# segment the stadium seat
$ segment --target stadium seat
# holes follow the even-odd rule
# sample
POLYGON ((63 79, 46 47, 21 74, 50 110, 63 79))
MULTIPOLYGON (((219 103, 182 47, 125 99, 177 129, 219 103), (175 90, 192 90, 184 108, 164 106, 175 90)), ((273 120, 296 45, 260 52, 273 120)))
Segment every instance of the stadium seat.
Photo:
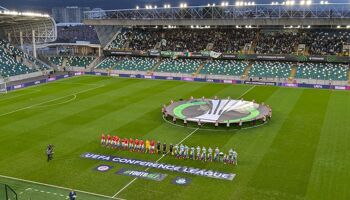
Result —
POLYGON ((170 58, 166 58, 168 59, 163 60, 161 64, 159 66, 156 71, 159 72, 178 73, 192 74, 192 73, 196 72, 197 69, 201 63, 201 60, 191 59, 177 59, 175 60, 170 58))
POLYGON ((240 76, 243 74, 244 70, 248 65, 248 63, 247 62, 239 61, 218 60, 217 60, 213 60, 206 63, 202 69, 200 70, 200 74, 219 75, 236 76, 240 76))
POLYGON ((296 78, 305 79, 329 80, 346 81, 348 78, 348 70, 349 70, 348 66, 343 65, 341 64, 321 63, 306 63, 298 65, 297 70, 296 78))
POLYGON ((274 78, 288 78, 290 75, 291 71, 291 67, 292 63, 286 62, 274 62, 262 61, 258 61, 256 62, 255 62, 249 72, 249 76, 251 77, 255 77, 274 78))

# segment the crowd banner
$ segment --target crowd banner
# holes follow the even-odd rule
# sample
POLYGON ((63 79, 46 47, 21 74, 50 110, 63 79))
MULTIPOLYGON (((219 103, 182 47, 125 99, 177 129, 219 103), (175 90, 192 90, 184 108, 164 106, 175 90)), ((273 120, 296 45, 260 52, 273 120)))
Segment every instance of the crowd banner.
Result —
POLYGON ((222 53, 211 51, 210 52, 210 57, 215 58, 219 58, 222 54, 222 53))

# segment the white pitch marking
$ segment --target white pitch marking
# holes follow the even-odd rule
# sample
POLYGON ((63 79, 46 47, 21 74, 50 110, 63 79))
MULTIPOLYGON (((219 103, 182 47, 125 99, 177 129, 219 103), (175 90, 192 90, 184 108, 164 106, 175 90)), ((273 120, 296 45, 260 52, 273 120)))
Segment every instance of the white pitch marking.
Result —
MULTIPOLYGON (((111 197, 114 198, 119 194, 133 183, 133 182, 137 180, 137 178, 135 178, 132 180, 121 189, 115 194, 111 197)), ((189 134, 178 143, 176 144, 178 145, 185 141, 187 139, 191 136, 197 131, 200 129, 198 128, 196 129, 189 134)), ((156 163, 163 159, 168 153, 167 151, 167 153, 162 155, 157 161, 156 159, 156 163)), ((147 169, 144 170, 147 171, 151 168, 147 168, 147 169)))
POLYGON ((8 115, 14 113, 24 110, 37 106, 43 105, 43 104, 51 102, 65 98, 70 96, 79 94, 83 93, 96 89, 103 87, 104 86, 100 86, 98 87, 92 88, 85 90, 75 93, 67 95, 57 98, 46 101, 39 103, 29 106, 18 109, 5 113, 1 114, 0 117, 8 115))
MULTIPOLYGON (((43 183, 28 180, 12 177, 7 176, 3 175, 0 175, 1 178, 4 178, 14 180, 30 183, 40 185, 56 188, 66 190, 71 191, 71 188, 67 188, 65 187, 59 186, 43 183)), ((118 198, 105 195, 89 192, 75 189, 76 193, 77 192, 83 193, 95 196, 107 198, 112 199, 122 200, 126 200, 127 199, 118 198)), ((41 192, 40 191, 36 189, 33 190, 41 192)))
POLYGON ((36 93, 42 90, 33 90, 33 92, 22 94, 14 96, 7 98, 2 98, 1 97, 0 102, 3 101, 5 101, 11 99, 12 99, 23 96, 31 94, 36 93))
POLYGON ((54 104, 48 105, 37 106, 33 108, 42 108, 51 106, 55 106, 65 104, 75 100, 77 97, 77 95, 75 94, 71 96, 73 96, 73 98, 71 98, 65 101, 54 104))
POLYGON ((257 86, 255 85, 251 87, 247 90, 240 96, 237 98, 240 99, 241 98, 248 93, 257 86))

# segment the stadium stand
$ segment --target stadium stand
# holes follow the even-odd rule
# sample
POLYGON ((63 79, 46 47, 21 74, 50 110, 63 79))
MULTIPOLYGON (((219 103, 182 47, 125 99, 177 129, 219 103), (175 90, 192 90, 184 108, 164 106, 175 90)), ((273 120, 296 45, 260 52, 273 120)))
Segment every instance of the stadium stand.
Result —
POLYGON ((337 64, 325 63, 304 63, 298 65, 297 70, 296 78, 303 79, 310 79, 325 80, 329 80, 346 81, 348 78, 348 72, 349 68, 348 65, 337 64))
POLYGON ((88 56, 75 56, 71 57, 67 57, 67 66, 76 67, 87 67, 95 58, 96 57, 88 56))
POLYGON ((147 71, 151 70, 158 61, 159 60, 151 58, 145 57, 108 57, 102 61, 97 67, 99 69, 112 69, 116 70, 135 71, 147 71))
POLYGON ((255 48, 255 52, 258 54, 289 54, 294 52, 296 47, 299 43, 298 38, 299 40, 299 34, 300 33, 288 31, 290 32, 281 32, 276 31, 272 32, 266 32, 260 33, 260 35, 259 39, 255 48))
POLYGON ((53 64, 61 67, 66 60, 66 66, 71 67, 86 67, 96 58, 92 56, 73 56, 65 57, 59 56, 56 56, 52 57, 48 57, 48 60, 53 64))
POLYGON ((55 65, 58 66, 62 66, 63 62, 63 57, 48 57, 49 62, 50 62, 55 65))
POLYGON ((98 69, 107 69, 114 68, 114 67, 117 63, 118 62, 121 60, 121 57, 108 57, 106 58, 100 63, 95 67, 98 69))
POLYGON ((237 76, 241 76, 248 65, 248 63, 247 62, 239 61, 219 60, 214 60, 206 63, 205 63, 204 67, 200 70, 200 74, 217 75, 237 76))
POLYGON ((248 29, 136 29, 138 28, 130 29, 125 28, 120 30, 107 48, 108 49, 140 50, 144 51, 152 49, 167 51, 184 51, 197 52, 207 50, 211 50, 224 53, 238 53, 242 51, 246 44, 252 44, 256 39, 256 46, 253 47, 256 54, 290 54, 297 51, 298 44, 305 44, 310 54, 321 55, 321 54, 334 55, 342 53, 344 44, 350 44, 350 31, 320 30, 270 30, 248 29))
POLYGON ((131 57, 121 60, 122 61, 115 63, 117 64, 113 67, 117 70, 136 71, 148 71, 152 69, 157 62, 157 59, 150 58, 146 57, 131 57))
POLYGON ((177 73, 191 74, 195 72, 201 63, 202 62, 201 60, 193 59, 176 59, 176 60, 169 58, 166 59, 165 58, 156 70, 158 72, 177 73))
POLYGON ((238 52, 243 48, 246 43, 250 43, 255 37, 256 31, 241 29, 184 29, 123 29, 117 33, 114 39, 109 45, 108 49, 118 49, 141 50, 147 50, 155 48, 160 50, 183 51, 189 51, 193 52, 197 51, 206 50, 208 45, 212 43, 212 49, 209 50, 232 53, 238 52))
POLYGON ((288 78, 291 72, 291 67, 292 63, 286 62, 274 62, 262 61, 258 61, 256 62, 255 62, 249 72, 249 76, 252 77, 274 78, 288 78))
POLYGON ((314 30, 306 33, 304 36, 300 41, 299 43, 307 44, 305 45, 309 48, 309 53, 315 55, 335 55, 341 53, 342 53, 344 43, 345 44, 349 44, 350 42, 350 31, 338 30, 314 30))
POLYGON ((32 73, 30 72, 35 72, 36 70, 31 69, 20 62, 19 63, 16 59, 16 56, 10 53, 6 50, 4 48, 0 48, 0 75, 3 77, 8 77, 18 75, 32 73))
POLYGON ((59 43, 75 43, 78 41, 87 41, 91 43, 92 44, 99 44, 99 40, 96 32, 92 26, 82 25, 79 25, 75 26, 58 26, 57 29, 57 38, 56 42, 59 43))

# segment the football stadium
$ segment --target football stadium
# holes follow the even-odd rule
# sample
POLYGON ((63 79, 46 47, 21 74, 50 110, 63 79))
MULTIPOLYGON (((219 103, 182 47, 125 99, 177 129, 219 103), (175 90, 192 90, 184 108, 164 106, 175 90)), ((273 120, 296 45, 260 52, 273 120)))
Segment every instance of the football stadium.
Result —
MULTIPOLYGON (((81 23, 68 23, 55 17, 59 12, 48 13, 14 10, 0 7, 0 200, 81 200, 186 199, 299 200, 350 200, 350 125, 347 121, 350 117, 350 4, 346 2, 299 0, 277 2, 226 1, 197 5, 185 1, 169 4, 157 1, 129 8, 90 9, 82 11, 81 23)), ((78 7, 66 7, 72 10, 78 7)))

